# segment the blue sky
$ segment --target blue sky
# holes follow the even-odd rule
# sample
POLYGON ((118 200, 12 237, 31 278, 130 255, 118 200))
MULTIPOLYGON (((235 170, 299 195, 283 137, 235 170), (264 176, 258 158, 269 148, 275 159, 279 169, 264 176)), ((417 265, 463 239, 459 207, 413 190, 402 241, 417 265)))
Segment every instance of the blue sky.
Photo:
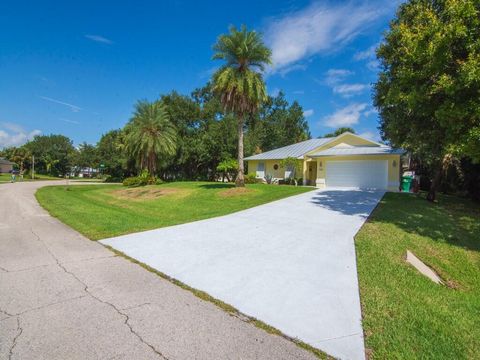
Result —
POLYGON ((378 139, 377 114, 371 104, 371 84, 376 80, 377 64, 373 53, 394 14, 397 2, 383 1, 294 1, 290 0, 229 2, 224 1, 132 1, 127 4, 120 1, 61 1, 1 2, 0 8, 0 147, 22 144, 36 134, 60 133, 70 137, 76 145, 84 141, 95 143, 103 133, 123 126, 131 116, 134 103, 140 99, 152 100, 174 89, 185 94, 205 84, 219 62, 211 60, 213 44, 219 34, 227 32, 228 26, 244 24, 263 33, 266 43, 272 48, 274 65, 266 74, 267 88, 271 95, 283 90, 290 101, 297 100, 303 107, 313 136, 319 136, 340 126, 351 126, 359 133, 378 139))

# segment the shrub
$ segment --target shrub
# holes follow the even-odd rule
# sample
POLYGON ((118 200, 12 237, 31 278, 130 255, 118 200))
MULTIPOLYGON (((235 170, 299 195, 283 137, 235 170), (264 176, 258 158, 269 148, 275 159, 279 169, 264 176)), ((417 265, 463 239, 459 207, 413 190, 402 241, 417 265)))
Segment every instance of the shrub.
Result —
POLYGON ((245 175, 244 180, 246 184, 251 184, 258 183, 259 181, 259 179, 257 179, 255 174, 252 173, 250 174, 245 175))
POLYGON ((118 177, 109 175, 105 178, 105 182, 108 183, 119 183, 123 181, 124 180, 120 177, 118 177))
POLYGON ((138 176, 134 177, 130 177, 123 180, 123 184, 124 186, 133 187, 144 186, 148 185, 161 184, 162 180, 150 175, 147 170, 143 170, 141 174, 138 176))

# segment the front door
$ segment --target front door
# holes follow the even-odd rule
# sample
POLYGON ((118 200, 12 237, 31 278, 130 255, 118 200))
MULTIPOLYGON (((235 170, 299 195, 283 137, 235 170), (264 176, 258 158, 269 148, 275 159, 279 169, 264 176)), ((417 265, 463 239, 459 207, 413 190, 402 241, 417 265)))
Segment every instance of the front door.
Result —
POLYGON ((315 186, 316 182, 317 174, 317 165, 316 161, 311 161, 307 163, 308 169, 308 179, 307 184, 310 185, 315 186))

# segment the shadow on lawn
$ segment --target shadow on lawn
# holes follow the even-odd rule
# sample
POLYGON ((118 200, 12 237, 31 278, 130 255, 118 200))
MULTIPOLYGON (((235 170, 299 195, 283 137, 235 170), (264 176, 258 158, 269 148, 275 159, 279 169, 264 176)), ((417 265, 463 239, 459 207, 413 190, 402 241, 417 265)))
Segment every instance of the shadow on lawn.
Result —
POLYGON ((324 191, 319 191, 312 197, 311 202, 324 208, 346 215, 357 215, 366 218, 368 215, 377 204, 380 194, 378 191, 360 190, 322 190, 324 191))
POLYGON ((200 188, 211 189, 225 189, 235 187, 235 185, 230 183, 212 183, 210 184, 205 184, 199 185, 200 188))
POLYGON ((370 221, 375 222, 381 222, 393 224, 408 232, 417 234, 428 237, 439 242, 446 242, 469 250, 480 251, 480 207, 467 199, 458 198, 453 196, 439 196, 439 203, 431 203, 425 200, 425 198, 418 195, 408 194, 388 193, 382 200, 380 205, 372 215, 370 221))

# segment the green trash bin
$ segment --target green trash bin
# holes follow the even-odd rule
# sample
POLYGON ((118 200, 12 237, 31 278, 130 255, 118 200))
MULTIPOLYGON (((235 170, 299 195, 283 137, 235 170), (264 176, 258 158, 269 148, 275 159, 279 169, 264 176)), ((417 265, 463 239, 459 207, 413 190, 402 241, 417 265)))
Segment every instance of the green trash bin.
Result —
POLYGON ((413 182, 413 177, 411 176, 403 176, 402 178, 402 182, 401 186, 402 192, 409 192, 411 188, 412 180, 413 182))

